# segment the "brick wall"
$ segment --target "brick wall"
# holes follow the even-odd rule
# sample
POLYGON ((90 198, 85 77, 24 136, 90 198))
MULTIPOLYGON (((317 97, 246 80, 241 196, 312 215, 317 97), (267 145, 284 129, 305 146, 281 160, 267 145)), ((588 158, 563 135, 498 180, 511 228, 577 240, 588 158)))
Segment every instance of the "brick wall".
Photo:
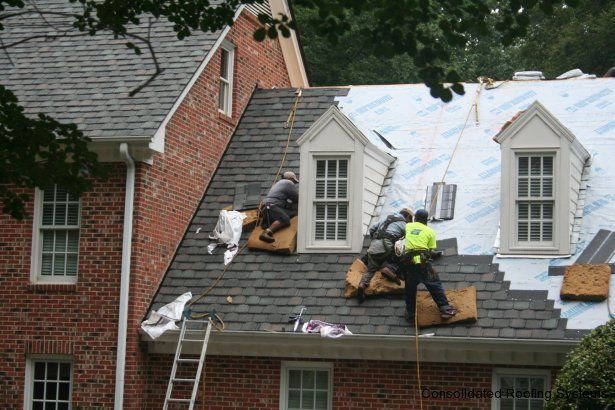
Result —
MULTIPOLYGON (((125 181, 125 165, 115 164, 107 181, 95 183, 93 190, 85 194, 80 201, 82 206, 79 257, 79 279, 76 285, 31 285, 30 280, 30 261, 33 220, 29 217, 20 223, 0 213, 0 312, 4 322, 0 329, 0 408, 20 408, 23 404, 24 381, 26 356, 32 354, 69 355, 73 357, 75 366, 73 399, 74 407, 104 406, 113 401, 113 393, 116 353, 120 266, 117 262, 121 258, 125 181)), ((32 215, 33 203, 29 202, 27 212, 32 215)))
MULTIPOLYGON (((279 410, 281 358, 208 356, 195 408, 213 410, 264 409, 279 410)), ((419 401, 415 363, 408 362, 354 360, 322 361, 333 364, 333 409, 419 409, 419 401)), ((439 391, 455 391, 462 388, 491 390, 493 366, 476 364, 421 363, 422 388, 439 391)), ((151 355, 147 375, 147 408, 160 407, 164 401, 166 385, 172 362, 172 355, 151 355)), ((423 398, 423 408, 433 410, 442 409, 487 410, 491 408, 491 399, 449 398, 439 399, 423 398)), ((297 359, 287 359, 291 362, 297 359)))
POLYGON ((125 408, 138 408, 145 384, 139 377, 142 372, 142 362, 148 358, 145 349, 139 347, 138 336, 139 325, 198 204, 256 84, 262 88, 289 87, 290 83, 278 41, 253 42, 252 35, 258 23, 253 15, 244 11, 230 31, 226 39, 235 45, 235 69, 232 119, 218 113, 218 96, 220 64, 220 51, 216 53, 170 121, 166 128, 165 153, 154 158, 153 165, 139 164, 137 172, 137 184, 135 198, 135 216, 131 288, 130 297, 129 343, 127 352, 125 408))
MULTIPOLYGON (((74 361, 73 409, 111 408, 114 400, 117 327, 124 204, 125 166, 117 163, 108 182, 95 182, 93 190, 82 197, 82 222, 78 284, 68 286, 31 286, 29 280, 32 231, 32 219, 17 222, 0 213, 0 313, 9 320, 0 329, 0 408, 17 408, 23 405, 25 365, 27 354, 59 354, 72 356, 74 361)), ((226 38, 236 45, 233 109, 233 118, 219 115, 217 107, 218 96, 219 52, 213 57, 167 126, 164 154, 156 154, 152 165, 138 163, 135 199, 135 211, 126 374, 125 408, 141 408, 146 382, 142 376, 147 355, 138 341, 139 325, 193 213, 205 190, 238 120, 256 84, 263 88, 290 86, 278 41, 255 43, 251 36, 258 24, 256 18, 244 11, 226 38)), ((29 203, 30 215, 34 204, 29 203)))

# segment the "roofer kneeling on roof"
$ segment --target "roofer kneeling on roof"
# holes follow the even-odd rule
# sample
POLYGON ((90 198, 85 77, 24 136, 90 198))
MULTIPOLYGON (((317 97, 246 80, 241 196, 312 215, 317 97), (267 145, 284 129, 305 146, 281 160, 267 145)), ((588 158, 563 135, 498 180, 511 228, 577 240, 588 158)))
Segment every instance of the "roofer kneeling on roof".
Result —
POLYGON ((274 184, 263 201, 263 216, 261 226, 266 229, 259 237, 260 240, 272 244, 275 240, 273 234, 281 229, 290 225, 290 219, 297 215, 298 191, 297 185, 299 182, 294 172, 288 171, 283 174, 282 179, 274 184))
POLYGON ((412 213, 409 209, 403 208, 399 213, 391 214, 384 220, 370 228, 369 232, 372 240, 367 251, 367 271, 363 273, 360 283, 357 290, 357 297, 360 304, 365 300, 365 291, 376 272, 382 267, 381 272, 384 277, 398 284, 402 283, 396 275, 397 267, 392 263, 388 263, 392 257, 395 257, 394 248, 396 242, 404 237, 405 231, 406 223, 412 220, 412 213))
POLYGON ((405 241, 405 250, 400 266, 405 282, 406 319, 414 324, 417 285, 423 283, 439 308, 442 319, 448 319, 457 314, 457 310, 450 306, 442 285, 430 262, 432 258, 441 254, 435 252, 436 244, 436 236, 434 231, 427 226, 428 213, 425 209, 417 210, 414 216, 414 222, 406 224, 405 241))

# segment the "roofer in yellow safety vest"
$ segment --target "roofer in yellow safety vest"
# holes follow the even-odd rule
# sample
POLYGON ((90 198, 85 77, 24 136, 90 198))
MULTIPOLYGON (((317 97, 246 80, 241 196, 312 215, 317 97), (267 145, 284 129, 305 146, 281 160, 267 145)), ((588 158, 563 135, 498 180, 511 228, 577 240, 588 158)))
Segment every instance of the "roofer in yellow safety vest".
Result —
POLYGON ((401 267, 405 282, 406 319, 414 324, 417 285, 423 283, 439 308, 442 319, 448 319, 457 314, 457 310, 450 305, 442 285, 435 271, 431 265, 430 260, 438 253, 434 252, 436 248, 436 236, 434 230, 427 226, 428 214, 426 210, 422 209, 416 211, 413 222, 407 223, 406 228, 404 262, 401 267))

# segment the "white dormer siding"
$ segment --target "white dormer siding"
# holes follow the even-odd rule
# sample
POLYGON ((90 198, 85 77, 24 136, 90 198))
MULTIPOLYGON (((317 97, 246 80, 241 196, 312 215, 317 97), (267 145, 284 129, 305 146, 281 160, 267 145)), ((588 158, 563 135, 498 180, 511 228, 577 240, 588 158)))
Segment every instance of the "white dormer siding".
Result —
POLYGON ((357 253, 361 251, 364 236, 376 207, 388 169, 394 158, 378 149, 337 107, 332 106, 297 140, 300 147, 300 168, 298 246, 298 252, 322 252, 357 253))
POLYGON ((583 168, 590 156, 574 135, 541 104, 537 100, 496 136, 495 141, 501 144, 502 162, 500 240, 499 254, 546 255, 566 255, 571 253, 571 238, 575 215, 578 205, 583 168))

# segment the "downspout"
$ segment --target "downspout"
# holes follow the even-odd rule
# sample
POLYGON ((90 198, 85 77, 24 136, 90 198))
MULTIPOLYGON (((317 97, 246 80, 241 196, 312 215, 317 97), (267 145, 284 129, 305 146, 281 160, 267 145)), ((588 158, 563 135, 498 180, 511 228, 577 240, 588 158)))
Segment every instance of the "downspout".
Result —
POLYGON ((135 163, 128 151, 128 143, 121 143, 119 149, 120 154, 127 166, 126 175, 125 202, 123 236, 121 270, 120 300, 119 309, 117 352, 115 394, 115 400, 114 409, 119 410, 123 409, 124 383, 127 332, 129 287, 130 283, 130 270, 133 216, 134 200, 135 174, 135 163))

